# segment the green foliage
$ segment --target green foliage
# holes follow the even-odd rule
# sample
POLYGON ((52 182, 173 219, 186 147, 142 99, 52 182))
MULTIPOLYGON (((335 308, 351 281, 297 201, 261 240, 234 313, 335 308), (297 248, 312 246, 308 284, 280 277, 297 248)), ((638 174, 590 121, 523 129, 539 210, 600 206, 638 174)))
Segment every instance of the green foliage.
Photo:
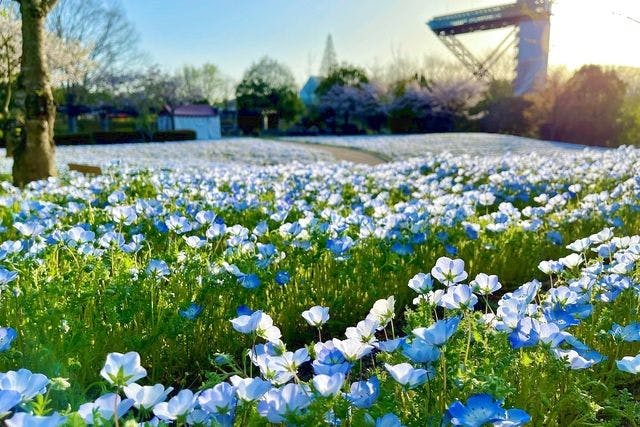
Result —
POLYGON ((325 95, 334 85, 343 86, 359 87, 369 82, 366 72, 361 68, 349 65, 344 65, 334 69, 329 75, 322 79, 322 80, 316 89, 316 94, 319 96, 325 95))

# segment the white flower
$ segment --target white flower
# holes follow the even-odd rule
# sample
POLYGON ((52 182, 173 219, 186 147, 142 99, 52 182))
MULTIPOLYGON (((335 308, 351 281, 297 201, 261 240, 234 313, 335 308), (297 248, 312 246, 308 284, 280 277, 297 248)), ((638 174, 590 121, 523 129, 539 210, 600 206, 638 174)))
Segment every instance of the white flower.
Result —
POLYGON ((315 306, 307 310, 302 313, 302 317, 305 319, 308 324, 315 327, 319 327, 326 323, 330 319, 329 312, 329 308, 321 306, 315 306))
POLYGON ((115 352, 108 354, 104 367, 100 372, 101 376, 107 380, 111 384, 119 386, 129 385, 146 376, 147 374, 146 370, 140 365, 140 355, 136 352, 129 352, 125 354, 115 352))

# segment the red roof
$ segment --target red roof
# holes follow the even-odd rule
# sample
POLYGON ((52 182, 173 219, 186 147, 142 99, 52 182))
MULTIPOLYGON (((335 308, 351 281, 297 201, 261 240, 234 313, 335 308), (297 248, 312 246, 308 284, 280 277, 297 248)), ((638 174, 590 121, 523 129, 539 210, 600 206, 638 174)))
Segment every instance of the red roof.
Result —
POLYGON ((193 104, 191 105, 185 105, 176 107, 169 111, 171 115, 178 116, 203 116, 205 117, 218 115, 218 110, 208 105, 200 104, 193 104))

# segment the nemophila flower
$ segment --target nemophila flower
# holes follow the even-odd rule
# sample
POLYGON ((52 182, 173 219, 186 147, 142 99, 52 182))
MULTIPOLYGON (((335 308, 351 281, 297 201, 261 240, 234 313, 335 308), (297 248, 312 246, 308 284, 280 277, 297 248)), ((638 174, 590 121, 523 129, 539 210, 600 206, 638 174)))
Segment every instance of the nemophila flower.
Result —
POLYGON ((640 355, 639 353, 636 357, 626 356, 620 360, 616 360, 616 364, 619 370, 633 374, 640 374, 640 355))
POLYGON ((13 271, 8 270, 4 268, 0 267, 0 287, 4 287, 9 283, 13 281, 18 277, 18 273, 13 271))
POLYGON ((236 406, 237 400, 235 387, 225 382, 222 382, 209 389, 202 391, 197 398, 198 403, 203 410, 213 414, 233 414, 236 406))
POLYGON ((559 262, 551 260, 549 261, 543 261, 538 264, 538 269, 544 273, 549 275, 556 274, 562 271, 563 269, 563 265, 559 262))
POLYGON ((327 375, 321 374, 313 376, 312 383, 314 388, 321 396, 326 397, 333 396, 337 394, 340 390, 344 382, 345 378, 345 374, 340 372, 331 375, 327 375))
POLYGON ((345 259, 346 253, 354 244, 353 239, 348 236, 343 238, 329 239, 326 244, 327 249, 331 251, 334 257, 339 260, 345 259))
POLYGON ((13 390, 6 390, 2 389, 4 390, 0 390, 0 416, 3 416, 8 413, 23 400, 20 392, 13 390))
POLYGON ((369 354, 373 350, 373 346, 363 343, 359 340, 353 339, 339 340, 334 338, 332 341, 334 346, 342 353, 346 360, 353 363, 354 362, 369 354))
POLYGON ((315 374, 320 374, 331 375, 337 372, 348 373, 351 367, 351 363, 347 362, 342 352, 338 349, 337 349, 332 341, 328 341, 314 344, 315 359, 312 363, 313 369, 315 374))
POLYGON ((310 391, 305 385, 301 385, 290 383, 279 389, 274 388, 267 392, 263 398, 258 404, 257 409, 260 415, 267 418, 270 423, 285 423, 288 417, 294 416, 299 414, 309 406, 311 402, 310 391))
POLYGON ((173 392, 173 387, 166 388, 161 384, 157 384, 153 386, 141 386, 136 383, 132 383, 122 388, 127 398, 133 400, 134 406, 138 409, 150 410, 157 404, 166 400, 169 393, 173 392))
POLYGON ((563 239, 561 233, 556 230, 552 230, 546 233, 546 239, 553 244, 558 246, 563 244, 563 239))
POLYGON ((584 260, 582 256, 576 253, 573 253, 565 257, 559 259, 558 261, 566 267, 570 269, 573 269, 579 266, 584 260))
POLYGON ((198 236, 193 235, 191 236, 183 236, 186 243, 190 248, 197 249, 201 248, 207 243, 207 239, 203 239, 198 236))
POLYGON ((93 402, 81 404, 77 412, 84 422, 90 425, 96 424, 99 425, 103 425, 105 421, 113 421, 114 417, 120 418, 124 416, 135 403, 132 399, 126 399, 122 400, 120 396, 114 393, 109 393, 100 397, 93 402))
POLYGON ((282 371, 289 372, 293 374, 296 374, 299 367, 304 363, 310 360, 309 354, 307 348, 301 348, 293 352, 285 352, 281 355, 272 357, 271 362, 271 366, 276 369, 282 371))
POLYGON ((140 355, 136 352, 129 352, 124 354, 115 352, 108 354, 105 364, 99 374, 113 385, 120 386, 128 385, 135 382, 140 379, 145 377, 147 374, 146 370, 140 365, 140 355))
POLYGON ((4 421, 7 427, 57 427, 65 425, 68 417, 60 415, 56 412, 50 415, 44 416, 34 415, 24 412, 19 412, 14 414, 11 418, 4 421))
POLYGON ((606 357, 586 345, 569 334, 566 334, 564 342, 573 348, 568 349, 562 348, 555 348, 551 349, 552 353, 559 359, 564 360, 571 369, 578 370, 588 368, 606 359, 606 357))
POLYGON ((428 363, 437 361, 440 356, 440 350, 436 346, 429 344, 422 339, 416 338, 409 343, 405 343, 402 348, 402 354, 415 363, 428 363))
POLYGON ((400 337, 395 339, 390 339, 383 341, 373 342, 373 345, 381 351, 389 353, 395 352, 399 348, 405 344, 406 338, 404 337, 400 337))
POLYGON ((612 229, 613 228, 606 228, 601 231, 597 233, 590 236, 589 237, 590 241, 597 244, 606 242, 613 238, 614 236, 612 229))
POLYGON ((466 404, 463 404, 457 400, 450 405, 447 411, 447 418, 451 424, 468 427, 480 427, 489 424, 507 426, 519 426, 528 422, 531 418, 523 411, 518 409, 506 411, 502 406, 502 401, 496 400, 488 394, 477 394, 469 397, 466 404))
POLYGON ((575 252, 581 253, 587 251, 592 243, 590 239, 588 238, 583 238, 575 241, 566 246, 566 248, 575 252))
POLYGON ((236 312, 237 316, 240 316, 245 315, 249 316, 255 312, 247 306, 243 304, 244 305, 241 305, 236 308, 236 312))
POLYGON ((23 402, 27 402, 31 400, 37 395, 46 393, 46 388, 49 383, 49 380, 44 374, 34 373, 26 369, 20 369, 17 371, 9 371, 5 373, 0 373, 0 390, 13 391, 19 393, 23 402))
POLYGON ((432 268, 431 273, 432 277, 445 285, 450 286, 463 281, 469 276, 464 270, 464 261, 460 259, 453 260, 446 257, 441 257, 436 261, 436 265, 432 268))
POLYGON ((330 318, 329 313, 329 307, 315 306, 307 310, 302 313, 302 316, 308 324, 315 327, 319 327, 325 324, 330 318))
POLYGON ((483 206, 490 206, 494 204, 496 199, 494 194, 490 192, 483 192, 485 193, 480 193, 478 196, 478 203, 483 206))
POLYGON ((369 313, 369 315, 376 319, 380 325, 383 327, 395 317, 395 296, 391 296, 386 299, 380 299, 375 302, 372 308, 369 313))
POLYGON ((161 420, 166 421, 175 421, 186 416, 195 408, 197 401, 197 394, 195 395, 191 390, 185 389, 179 392, 167 402, 161 402, 155 405, 152 412, 161 420))
POLYGON ((180 316, 190 320, 194 320, 203 310, 203 307, 193 302, 188 306, 188 307, 182 310, 179 310, 179 314, 180 316))
POLYGON ((469 239, 474 240, 478 239, 480 232, 481 229, 479 224, 470 223, 466 222, 463 222, 462 226, 463 225, 465 233, 469 239))
POLYGON ((498 280, 498 276, 494 275, 488 275, 484 273, 479 273, 474 280, 470 282, 470 286, 472 287, 473 291, 482 295, 488 295, 494 293, 502 287, 498 280))
POLYGON ((423 294, 431 290, 433 286, 433 280, 430 274, 418 273, 412 278, 408 281, 408 286, 416 292, 420 294, 423 294))
POLYGON ((513 349, 517 349, 525 347, 531 347, 536 345, 539 341, 539 335, 537 329, 537 321, 529 317, 526 317, 519 320, 517 326, 508 336, 509 341, 513 349))
POLYGON ((625 326, 618 325, 617 323, 613 323, 611 330, 608 332, 615 338, 624 341, 629 342, 633 342, 640 341, 640 323, 635 322, 625 326))
POLYGON ((210 240, 214 240, 219 238, 225 235, 226 231, 226 225, 223 223, 214 223, 206 230, 205 234, 206 238, 210 240))
POLYGON ((131 206, 116 206, 110 209, 111 216, 116 224, 130 225, 134 223, 137 219, 137 214, 135 209, 131 206))
POLYGON ((192 230, 193 228, 191 224, 187 218, 183 216, 172 214, 165 220, 165 224, 168 230, 174 232, 178 234, 183 234, 188 232, 192 230))
POLYGON ((216 220, 217 216, 214 212, 210 211, 199 211, 195 216, 196 221, 200 224, 204 225, 205 224, 211 224, 216 220))
POLYGON ((275 281, 278 285, 283 286, 287 284, 288 284, 291 279, 290 275, 287 271, 281 270, 275 274, 275 281))
POLYGON ((236 331, 241 333, 246 334, 252 333, 256 331, 261 320, 263 315, 266 315, 261 311, 256 311, 249 314, 242 314, 235 318, 230 320, 233 326, 236 331))
POLYGON ((395 365, 384 363, 385 368, 396 381, 404 387, 411 389, 420 386, 430 379, 433 375, 433 373, 421 368, 414 368, 410 363, 403 363, 395 365))
POLYGON ((257 275, 253 274, 243 274, 239 276, 238 276, 237 280, 239 284, 243 287, 247 289, 254 289, 260 286, 260 280, 257 275))
POLYGON ((242 400, 246 402, 252 402, 261 398, 266 392, 270 390, 272 386, 270 382, 262 379, 258 377, 254 378, 242 378, 236 375, 234 375, 229 379, 235 388, 237 396, 242 400))
POLYGON ((460 285, 456 285, 450 286, 440 300, 439 305, 448 309, 472 309, 477 304, 478 300, 477 296, 473 294, 471 288, 467 285, 462 284, 460 285))
POLYGON ((446 255, 455 256, 458 254, 458 249, 454 246, 449 244, 445 244, 444 247, 446 255))
POLYGON ((428 345, 433 346, 443 346, 457 330, 461 318, 457 316, 437 321, 428 327, 426 328, 417 328, 412 331, 413 334, 422 340, 428 345))
POLYGON ((0 353, 9 350, 13 341, 14 341, 17 336, 17 333, 15 329, 8 327, 2 327, 0 330, 0 353))
POLYGON ((373 376, 367 380, 358 381, 351 384, 349 393, 346 394, 345 397, 351 405, 361 409, 366 409, 372 406, 376 401, 380 392, 380 384, 378 378, 373 376))
POLYGON ((375 334, 380 327, 380 324, 377 319, 373 318, 368 318, 362 321, 361 321, 354 327, 348 327, 345 332, 346 338, 351 339, 358 340, 364 343, 372 344, 377 341, 375 334))
POLYGON ((155 259, 151 259, 146 269, 145 268, 146 273, 158 277, 165 277, 170 274, 170 270, 166 262, 162 260, 155 259))
POLYGON ((411 244, 400 242, 394 242, 391 246, 391 251, 401 256, 407 256, 412 254, 413 252, 413 248, 411 244))

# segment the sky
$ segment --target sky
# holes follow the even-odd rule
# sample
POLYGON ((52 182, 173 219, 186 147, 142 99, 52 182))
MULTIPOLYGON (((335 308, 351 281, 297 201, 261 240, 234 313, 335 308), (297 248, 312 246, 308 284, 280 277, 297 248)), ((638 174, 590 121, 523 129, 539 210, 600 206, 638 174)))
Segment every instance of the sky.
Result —
MULTIPOLYGON (((153 61, 170 71, 186 64, 198 65, 207 62, 217 64, 223 72, 235 79, 240 79, 244 70, 261 57, 267 55, 285 63, 291 68, 299 84, 304 82, 310 73, 316 73, 319 67, 327 35, 332 34, 339 60, 366 67, 387 62, 397 53, 418 60, 427 56, 452 57, 433 33, 427 28, 426 23, 433 16, 513 2, 508 0, 306 0, 120 0, 138 30, 142 49, 148 53, 153 61)), ((550 61, 551 65, 565 65, 572 69, 587 63, 640 66, 640 21, 640 0, 555 0, 551 24, 550 61)), ((481 54, 489 51, 504 37, 505 29, 461 36, 461 40, 475 53, 481 54)))

